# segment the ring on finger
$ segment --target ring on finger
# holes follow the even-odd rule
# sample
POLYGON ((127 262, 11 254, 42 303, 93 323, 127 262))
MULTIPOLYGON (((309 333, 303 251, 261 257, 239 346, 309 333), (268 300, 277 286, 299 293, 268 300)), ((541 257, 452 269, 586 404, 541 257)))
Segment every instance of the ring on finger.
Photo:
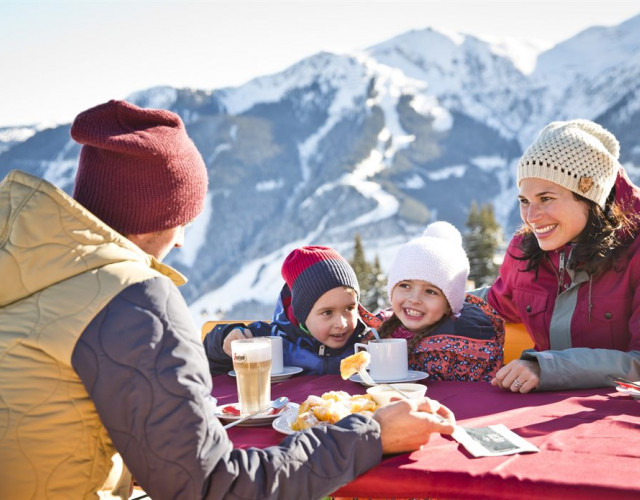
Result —
POLYGON ((522 381, 521 383, 517 378, 514 382, 514 385, 517 387, 519 387, 523 385, 522 381))

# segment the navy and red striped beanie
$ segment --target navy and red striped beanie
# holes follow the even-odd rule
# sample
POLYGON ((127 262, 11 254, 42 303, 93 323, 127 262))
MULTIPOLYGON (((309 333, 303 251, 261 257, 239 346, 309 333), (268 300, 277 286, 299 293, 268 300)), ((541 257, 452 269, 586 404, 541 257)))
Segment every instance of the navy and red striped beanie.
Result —
POLYGON ((184 124, 178 115, 168 110, 141 108, 125 101, 112 100, 80 113, 73 122, 70 136, 82 145, 73 196, 77 201, 112 228, 124 235, 156 232, 184 225, 194 219, 203 209, 208 184, 207 171, 201 155, 187 134, 184 124))
POLYGON ((358 281, 352 266, 334 249, 322 246, 306 246, 293 250, 287 257, 282 266, 282 275, 291 292, 291 303, 295 319, 304 324, 311 310, 318 299, 325 293, 334 288, 344 286, 354 289, 359 299, 360 293, 358 281))

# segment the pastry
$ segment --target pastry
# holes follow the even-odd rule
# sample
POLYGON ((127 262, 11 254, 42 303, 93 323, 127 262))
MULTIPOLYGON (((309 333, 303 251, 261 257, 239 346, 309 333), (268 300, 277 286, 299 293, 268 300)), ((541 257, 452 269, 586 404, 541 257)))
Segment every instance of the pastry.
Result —
POLYGON ((359 372, 361 369, 365 369, 370 363, 371 358, 369 352, 362 350, 353 355, 347 357, 341 360, 340 367, 340 373, 342 378, 346 380, 354 374, 359 372))
POLYGON ((303 430, 318 425, 334 424, 351 413, 360 413, 371 416, 378 406, 368 394, 352 396, 343 391, 331 391, 319 396, 311 395, 300 405, 297 417, 295 421, 291 423, 291 428, 296 431, 303 430))

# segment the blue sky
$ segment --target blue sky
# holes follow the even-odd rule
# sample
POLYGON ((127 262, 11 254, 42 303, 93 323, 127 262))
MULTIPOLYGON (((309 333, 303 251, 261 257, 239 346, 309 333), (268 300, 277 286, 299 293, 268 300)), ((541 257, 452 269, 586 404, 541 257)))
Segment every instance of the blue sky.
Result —
POLYGON ((242 84, 253 77, 278 72, 301 59, 322 50, 344 52, 365 48, 411 29, 421 29, 429 26, 470 34, 531 39, 550 47, 592 25, 612 26, 640 13, 640 4, 637 0, 617 1, 562 0, 456 1, 297 0, 281 1, 212 0, 208 1, 113 0, 109 1, 0 0, 0 126, 47 122, 69 122, 80 111, 111 98, 123 98, 135 91, 158 85, 211 89, 242 84))

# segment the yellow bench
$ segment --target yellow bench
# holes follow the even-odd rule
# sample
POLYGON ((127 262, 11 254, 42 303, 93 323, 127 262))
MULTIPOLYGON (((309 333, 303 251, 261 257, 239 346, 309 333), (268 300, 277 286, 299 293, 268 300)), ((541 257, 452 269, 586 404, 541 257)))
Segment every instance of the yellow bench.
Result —
POLYGON ((533 348, 534 344, 523 324, 509 323, 505 325, 504 364, 519 358, 522 351, 533 348))

